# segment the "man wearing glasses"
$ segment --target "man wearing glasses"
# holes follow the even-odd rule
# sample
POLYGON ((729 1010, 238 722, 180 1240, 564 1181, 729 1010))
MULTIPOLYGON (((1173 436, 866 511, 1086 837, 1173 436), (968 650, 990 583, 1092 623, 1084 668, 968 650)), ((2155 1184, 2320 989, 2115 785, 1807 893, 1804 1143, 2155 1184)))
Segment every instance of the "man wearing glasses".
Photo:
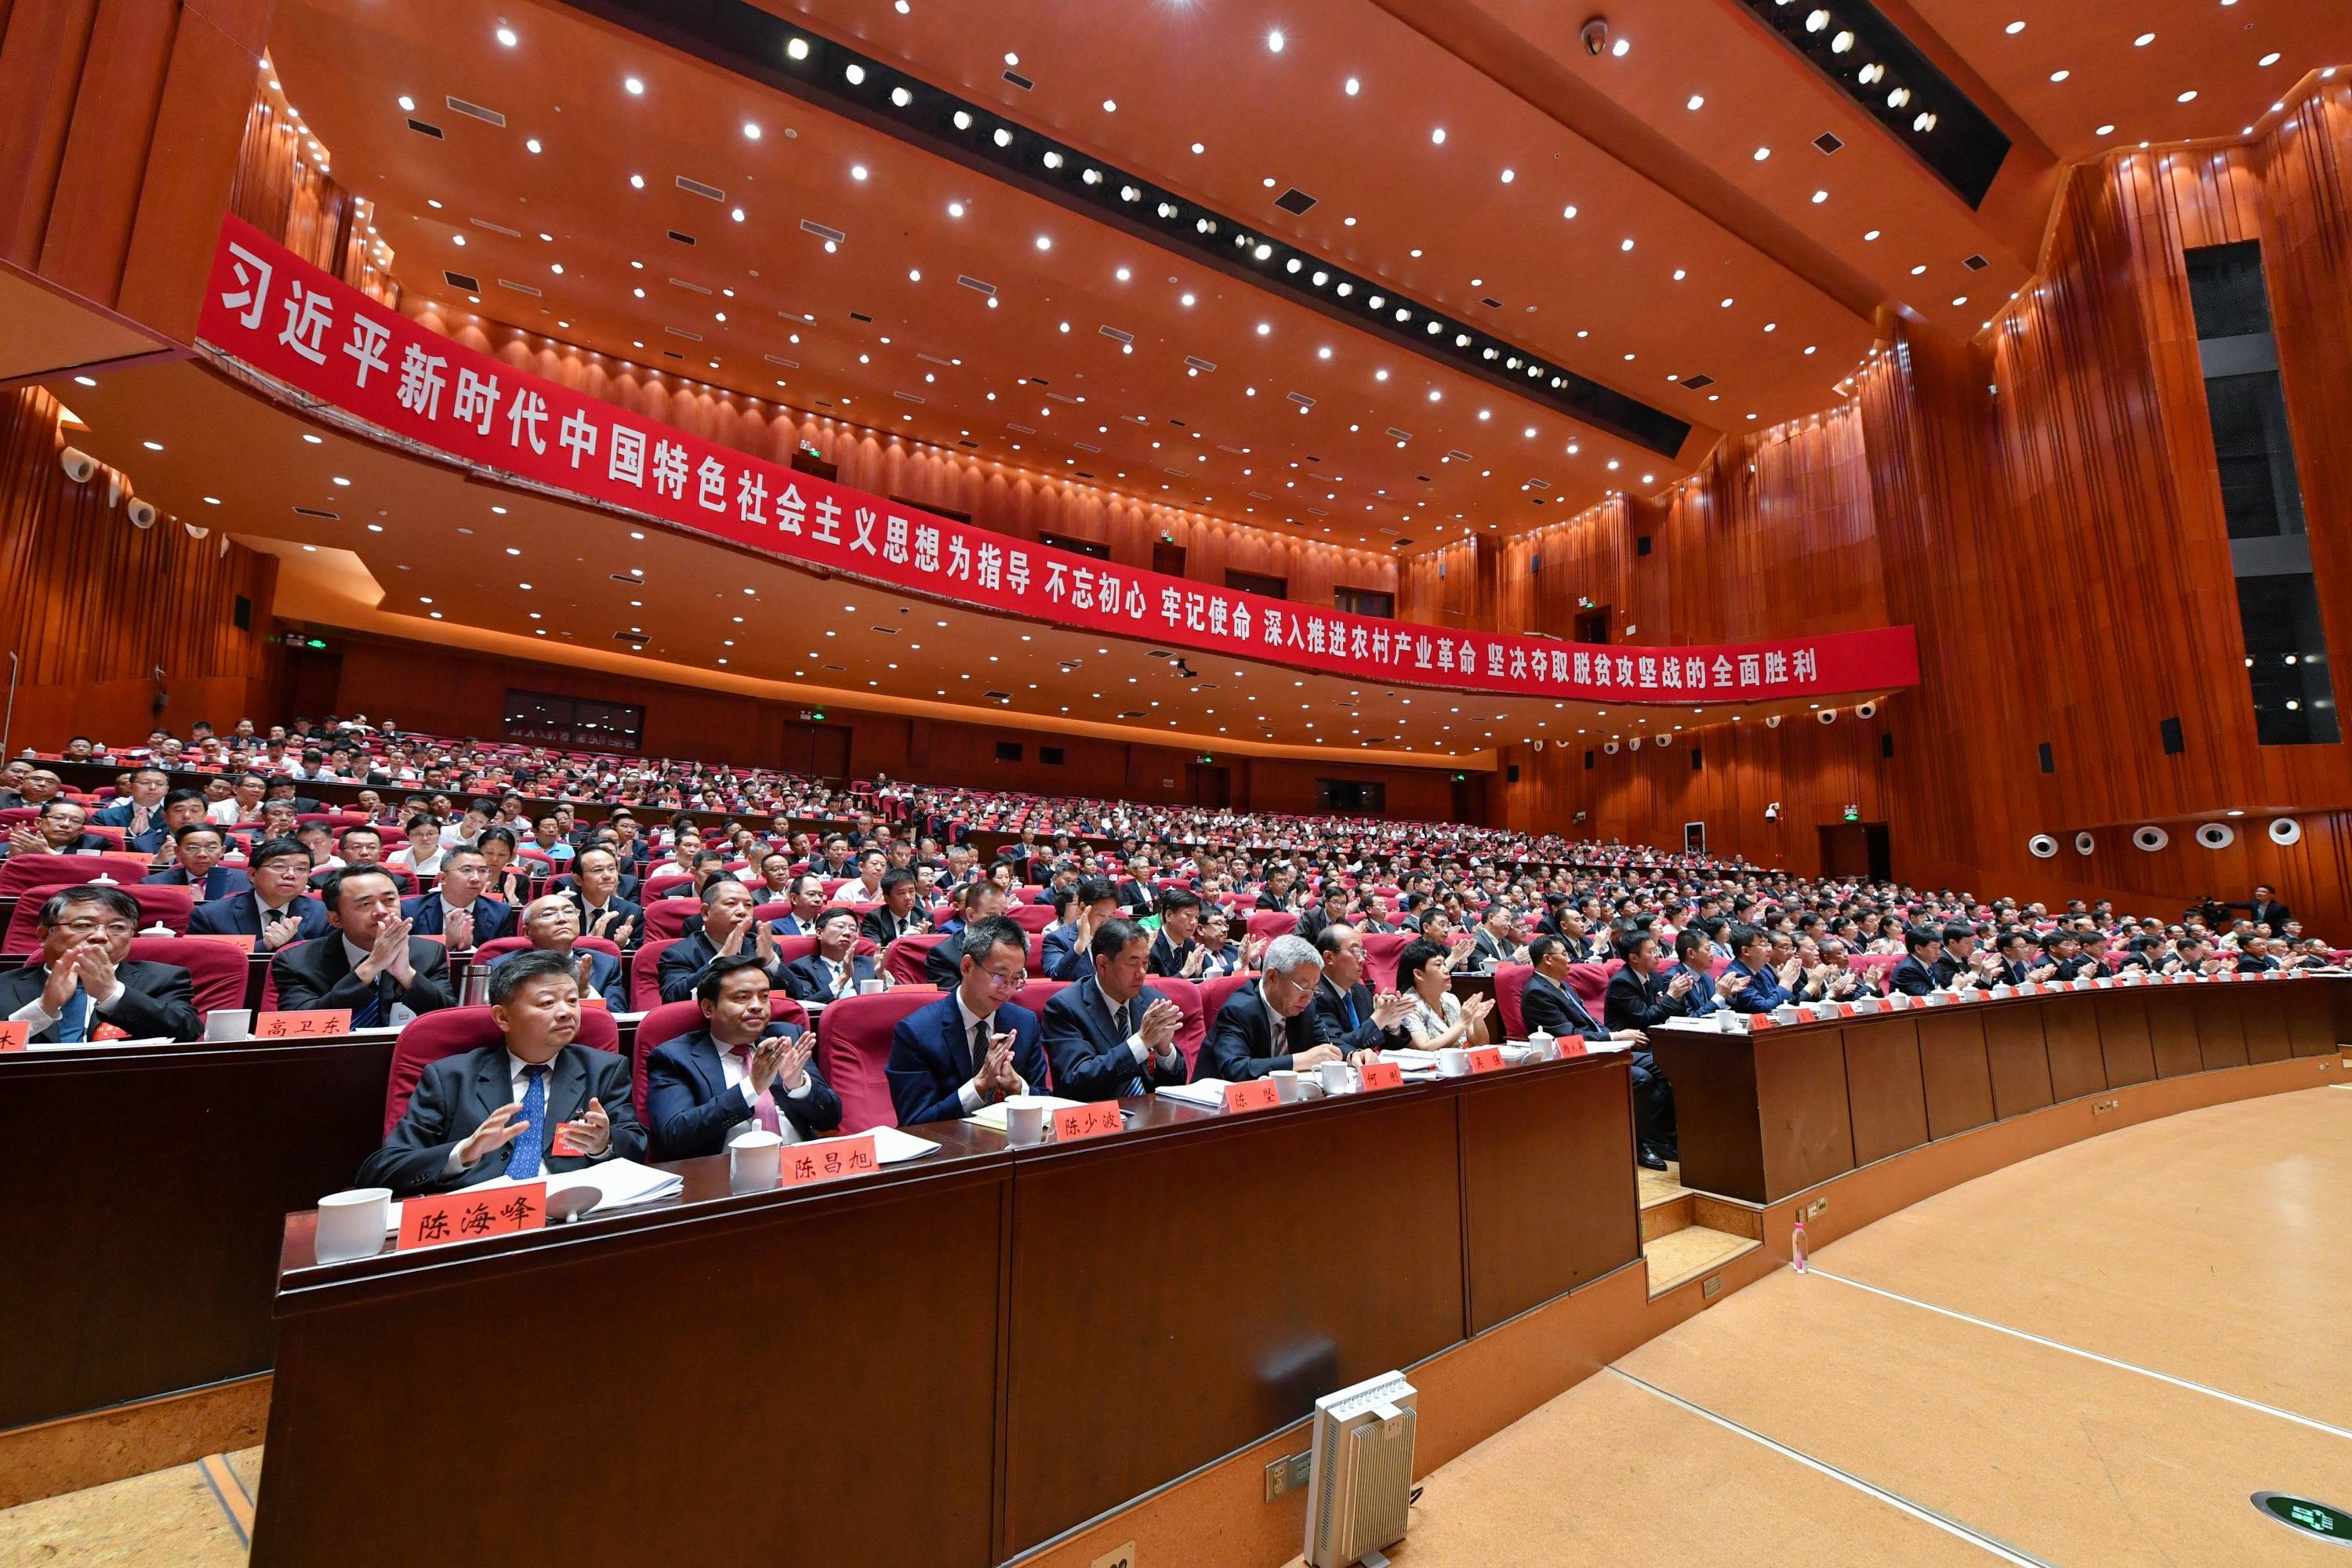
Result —
POLYGON ((966 1117, 1005 1095, 1044 1092, 1048 1072, 1038 1015, 1011 1001, 1026 983, 1027 936, 1010 918, 995 915, 972 923, 951 940, 959 945, 960 978, 953 991, 902 1018, 895 1027, 886 1074, 900 1126, 966 1117))
POLYGON ((0 976, 0 1016, 26 1023, 31 1043, 68 1044, 107 1039, 163 1037, 189 1042, 200 1037, 204 1025, 193 1003, 193 979, 184 968, 127 957, 141 916, 137 903, 118 887, 85 884, 58 890, 44 902, 39 916, 41 948, 21 967, 0 976))

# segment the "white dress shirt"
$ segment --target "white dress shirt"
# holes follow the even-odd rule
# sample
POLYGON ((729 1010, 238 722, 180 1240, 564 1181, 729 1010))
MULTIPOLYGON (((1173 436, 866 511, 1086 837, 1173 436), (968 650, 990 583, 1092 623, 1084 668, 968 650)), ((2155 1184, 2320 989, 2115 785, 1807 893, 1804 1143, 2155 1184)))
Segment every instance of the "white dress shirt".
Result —
MULTIPOLYGON (((1128 1005, 1130 1029, 1125 1042, 1139 1067, 1155 1055, 1139 1032, 1140 1013, 1131 1001, 1128 1005)), ((1110 998, 1101 986, 1097 978, 1093 984, 1106 1013, 1115 1020, 1118 1017, 1121 1005, 1110 998)), ((1158 1054, 1159 1064, 1163 1069, 1171 1064, 1178 1053, 1172 1036, 1158 1054)))
MULTIPOLYGON (((62 1012, 51 1013, 45 1007, 42 993, 37 991, 29 1000, 9 1016, 10 1021, 22 1021, 29 1025, 28 1035, 37 1036, 54 1026, 62 1018, 62 1012)), ((128 989, 125 983, 117 976, 108 994, 93 1003, 90 1015, 86 1020, 86 1029, 94 1032, 97 1019, 109 1015, 128 989)), ((41 966, 41 962, 37 955, 27 961, 27 966, 41 966)))
MULTIPOLYGON (((991 1035, 994 1034, 992 1014, 983 1016, 971 1011, 960 987, 953 992, 966 1048, 971 1049, 974 1030, 984 1023, 988 1025, 991 1035)), ((970 1116, 988 1101, 979 1092, 970 1079, 959 1089, 959 1098, 964 1115, 970 1116)), ((987 1047, 984 1042, 974 1053, 973 1064, 975 1076, 985 1057, 987 1047)), ((1024 1079, 1018 1092, 1030 1093, 1030 1087, 1024 1079)))
MULTIPOLYGON (((718 1052, 725 1087, 722 1092, 734 1091, 742 1106, 740 1120, 750 1120, 756 1116, 757 1095, 750 1089, 748 1066, 739 1047, 728 1047, 713 1038, 713 1046, 718 1052)), ((783 1092, 780 1097, 804 1101, 813 1092, 814 1079, 804 1068, 798 1086, 783 1092)), ((778 1131, 785 1144, 803 1141, 792 1119, 780 1113, 778 1131)))

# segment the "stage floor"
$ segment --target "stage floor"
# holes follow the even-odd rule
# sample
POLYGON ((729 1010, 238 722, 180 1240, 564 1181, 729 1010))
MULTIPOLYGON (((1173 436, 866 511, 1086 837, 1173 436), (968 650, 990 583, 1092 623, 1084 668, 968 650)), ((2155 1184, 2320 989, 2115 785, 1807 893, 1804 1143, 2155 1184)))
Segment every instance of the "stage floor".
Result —
POLYGON ((1410 1535, 1391 1558, 1414 1567, 1948 1563, 2352 1565, 2352 1554, 2258 1512, 2250 1494, 2273 1490, 2352 1508, 2352 1092, 2331 1088, 2204 1109, 2074 1144, 1941 1194, 1817 1251, 1808 1276, 1783 1268, 1649 1343, 1428 1477, 1410 1535))

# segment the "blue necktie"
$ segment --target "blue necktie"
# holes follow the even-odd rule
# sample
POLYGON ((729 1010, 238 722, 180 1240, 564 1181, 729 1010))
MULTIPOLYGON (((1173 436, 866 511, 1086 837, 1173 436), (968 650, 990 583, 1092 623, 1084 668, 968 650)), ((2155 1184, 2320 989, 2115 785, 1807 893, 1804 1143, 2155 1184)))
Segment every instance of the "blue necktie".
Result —
POLYGON ((528 1181, 541 1174, 541 1152, 551 1142, 549 1131, 543 1125, 547 1106, 545 1086, 546 1068, 535 1065, 526 1068, 527 1085, 517 1119, 528 1124, 526 1132, 509 1144, 509 1156, 506 1174, 517 1181, 528 1181))
POLYGON ((381 976, 378 982, 372 986, 364 1001, 352 1010, 352 1026, 354 1029, 380 1026, 382 1020, 381 976))
POLYGON ((61 1043, 83 1042, 88 1039, 88 1017, 90 1005, 87 993, 78 986, 74 993, 67 999, 55 1029, 56 1039, 61 1043))
POLYGON ((1357 1007, 1353 1000, 1351 992, 1343 990, 1340 994, 1345 1007, 1351 1033, 1361 1026, 1357 1007))

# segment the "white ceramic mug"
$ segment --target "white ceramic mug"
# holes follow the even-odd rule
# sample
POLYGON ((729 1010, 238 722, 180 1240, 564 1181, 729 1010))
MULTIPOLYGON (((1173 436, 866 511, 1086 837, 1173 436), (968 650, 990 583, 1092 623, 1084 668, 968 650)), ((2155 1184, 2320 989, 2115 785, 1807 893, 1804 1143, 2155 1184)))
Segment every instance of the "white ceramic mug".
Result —
POLYGON ((1543 1062, 1555 1059, 1558 1054, 1555 1037, 1545 1031, 1536 1031, 1528 1037, 1530 1049, 1530 1062, 1543 1062))
POLYGON ((762 1192, 773 1189, 781 1181, 781 1134, 761 1130, 752 1130, 739 1135, 729 1143, 730 1191, 736 1194, 762 1192))
POLYGON ((383 1249, 389 1226, 391 1192, 389 1188, 373 1187, 342 1191, 322 1197, 319 1202, 314 1248, 316 1260, 321 1264, 374 1256, 383 1249))
POLYGON ((1470 1069, 1468 1050, 1464 1047, 1444 1047, 1438 1052, 1438 1074, 1443 1078, 1467 1076, 1470 1069))
POLYGON ((1275 1082, 1279 1099, 1284 1103, 1296 1103, 1300 1096, 1299 1074, 1295 1069, 1276 1069, 1269 1075, 1275 1082))
POLYGON ((1350 1069, 1346 1062, 1323 1062, 1317 1071, 1322 1089, 1328 1095, 1343 1094, 1349 1090, 1350 1069))
POLYGON ((206 1016, 204 1039, 207 1041, 241 1041, 250 1038, 254 1014, 251 1009, 215 1009, 206 1016))
POLYGON ((1007 1134, 1010 1143, 1019 1147, 1035 1146, 1044 1141, 1046 1118, 1046 1104, 1042 1097, 1027 1095, 1008 1096, 1004 1100, 1007 1134))

